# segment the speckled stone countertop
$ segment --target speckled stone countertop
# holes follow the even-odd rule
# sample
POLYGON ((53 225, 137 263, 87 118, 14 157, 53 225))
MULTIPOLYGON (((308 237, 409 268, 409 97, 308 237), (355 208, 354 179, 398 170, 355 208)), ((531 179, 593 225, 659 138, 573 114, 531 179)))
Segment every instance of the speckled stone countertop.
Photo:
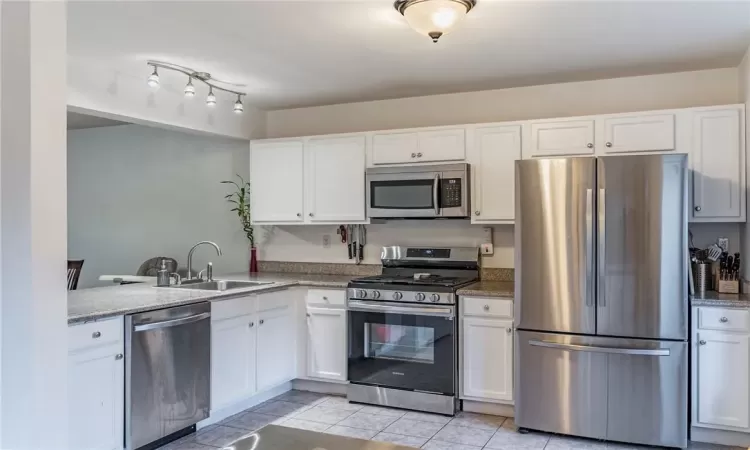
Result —
POLYGON ((691 298, 691 306, 705 306, 722 307, 746 309, 750 309, 750 295, 746 294, 724 294, 713 291, 708 291, 702 294, 696 293, 696 295, 691 298))
POLYGON ((245 280, 269 282, 268 284, 222 292, 166 288, 157 288, 147 283, 120 285, 70 291, 68 295, 68 324, 87 322, 122 315, 206 301, 223 300, 240 296, 296 286, 331 288, 345 288, 350 280, 356 276, 348 275, 334 275, 295 273, 282 273, 234 274, 220 275, 215 279, 226 280, 245 280))
POLYGON ((512 299, 514 295, 514 281, 479 281, 458 290, 457 293, 460 296, 476 296, 503 297, 512 299))

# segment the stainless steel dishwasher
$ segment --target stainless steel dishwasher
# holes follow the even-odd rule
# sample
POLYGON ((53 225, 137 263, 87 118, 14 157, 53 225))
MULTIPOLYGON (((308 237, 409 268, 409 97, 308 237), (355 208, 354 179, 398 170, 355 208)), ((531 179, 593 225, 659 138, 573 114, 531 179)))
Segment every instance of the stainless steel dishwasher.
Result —
POLYGON ((209 302, 152 311, 126 316, 126 350, 125 445, 127 450, 133 450, 147 445, 166 441, 191 431, 195 424, 209 416, 210 400, 210 306, 209 302))

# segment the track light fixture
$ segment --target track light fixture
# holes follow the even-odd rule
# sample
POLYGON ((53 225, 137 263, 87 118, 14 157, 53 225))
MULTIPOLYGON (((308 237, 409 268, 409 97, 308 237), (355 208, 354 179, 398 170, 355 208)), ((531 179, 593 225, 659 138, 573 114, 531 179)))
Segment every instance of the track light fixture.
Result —
POLYGON ((234 105, 233 111, 238 114, 244 112, 244 107, 242 103, 242 98, 246 93, 224 86, 239 87, 244 87, 244 85, 227 82, 213 78, 209 73, 196 71, 190 68, 166 62, 149 60, 146 64, 154 68, 153 73, 147 78, 147 84, 152 87, 158 87, 160 82, 157 67, 182 73, 188 76, 188 81, 184 91, 185 96, 190 98, 195 96, 196 90, 192 80, 200 81, 209 87, 209 91, 206 100, 207 106, 212 107, 218 102, 213 90, 215 89, 237 95, 237 100, 234 105))

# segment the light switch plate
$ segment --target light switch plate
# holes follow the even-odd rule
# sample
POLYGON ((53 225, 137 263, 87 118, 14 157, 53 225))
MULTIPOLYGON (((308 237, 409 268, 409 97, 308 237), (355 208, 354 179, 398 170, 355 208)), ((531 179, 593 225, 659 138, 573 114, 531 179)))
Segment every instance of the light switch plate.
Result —
POLYGON ((717 245, 722 248, 723 251, 727 252, 729 247, 729 239, 725 237, 719 237, 717 240, 717 245))
POLYGON ((480 247, 482 256, 483 255, 493 255, 494 253, 494 247, 492 243, 482 243, 480 247))
POLYGON ((323 237, 323 248, 330 248, 331 244, 331 236, 328 234, 324 234, 323 237))
POLYGON ((482 242, 486 244, 492 244, 493 242, 492 228, 490 227, 484 227, 483 230, 483 240, 482 242))

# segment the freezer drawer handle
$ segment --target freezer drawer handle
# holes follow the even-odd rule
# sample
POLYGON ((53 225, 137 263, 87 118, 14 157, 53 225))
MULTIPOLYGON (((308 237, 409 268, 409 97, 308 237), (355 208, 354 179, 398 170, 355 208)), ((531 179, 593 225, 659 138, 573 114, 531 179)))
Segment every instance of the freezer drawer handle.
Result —
POLYGON ((134 331, 138 332, 151 330, 165 328, 196 322, 210 317, 210 312, 207 312, 191 316, 159 322, 151 323, 140 325, 134 326, 134 331))
POLYGON ((533 340, 528 343, 533 346, 559 349, 566 350, 614 354, 652 356, 670 356, 670 349, 645 349, 631 348, 609 347, 572 344, 559 343, 555 342, 533 340))

